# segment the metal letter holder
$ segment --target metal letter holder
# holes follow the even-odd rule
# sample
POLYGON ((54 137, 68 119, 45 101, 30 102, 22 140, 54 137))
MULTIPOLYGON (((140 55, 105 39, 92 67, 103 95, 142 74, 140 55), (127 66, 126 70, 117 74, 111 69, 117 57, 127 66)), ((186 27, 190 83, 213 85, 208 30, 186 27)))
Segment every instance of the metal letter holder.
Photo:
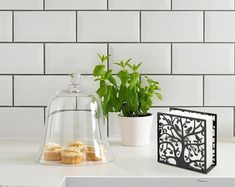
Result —
POLYGON ((207 164, 207 145, 207 129, 207 125, 205 119, 196 118, 159 112, 158 115, 158 123, 157 127, 158 135, 157 141, 158 147, 158 162, 182 168, 206 174, 216 165, 216 155, 217 145, 216 141, 217 137, 217 115, 212 113, 207 113, 195 111, 181 109, 175 108, 170 108, 170 111, 178 111, 212 116, 213 122, 212 129, 212 152, 213 156, 212 159, 212 163, 209 167, 207 164))

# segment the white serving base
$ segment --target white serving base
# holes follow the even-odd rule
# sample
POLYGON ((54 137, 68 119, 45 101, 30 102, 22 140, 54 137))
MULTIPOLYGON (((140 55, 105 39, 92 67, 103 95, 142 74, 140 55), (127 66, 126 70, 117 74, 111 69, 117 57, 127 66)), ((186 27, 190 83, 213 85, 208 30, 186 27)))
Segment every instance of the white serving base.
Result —
POLYGON ((158 163, 156 157, 156 151, 155 144, 145 147, 129 147, 121 146, 118 141, 110 141, 111 147, 116 156, 116 160, 107 164, 91 166, 79 166, 75 167, 63 166, 54 166, 42 165, 35 162, 34 158, 40 146, 40 142, 36 140, 1 139, 0 139, 0 185, 19 186, 31 186, 56 187, 60 186, 67 187, 84 186, 89 187, 93 186, 98 187, 98 186, 107 187, 111 185, 115 187, 120 187, 133 186, 138 187, 149 183, 144 187, 165 183, 164 187, 172 186, 177 187, 177 184, 182 187, 191 185, 193 187, 194 183, 201 186, 208 186, 218 187, 226 185, 226 187, 235 186, 235 143, 229 142, 218 143, 218 163, 216 167, 206 175, 158 163))

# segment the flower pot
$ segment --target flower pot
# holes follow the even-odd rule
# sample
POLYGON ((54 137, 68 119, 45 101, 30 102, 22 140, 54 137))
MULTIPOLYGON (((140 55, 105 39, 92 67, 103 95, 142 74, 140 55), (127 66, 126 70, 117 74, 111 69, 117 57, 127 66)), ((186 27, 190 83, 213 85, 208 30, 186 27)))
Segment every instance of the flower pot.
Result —
POLYGON ((151 114, 147 114, 149 115, 138 117, 124 117, 120 115, 118 115, 118 121, 120 129, 121 135, 121 141, 122 145, 131 146, 145 146, 150 144, 150 138, 153 120, 153 115, 151 114))

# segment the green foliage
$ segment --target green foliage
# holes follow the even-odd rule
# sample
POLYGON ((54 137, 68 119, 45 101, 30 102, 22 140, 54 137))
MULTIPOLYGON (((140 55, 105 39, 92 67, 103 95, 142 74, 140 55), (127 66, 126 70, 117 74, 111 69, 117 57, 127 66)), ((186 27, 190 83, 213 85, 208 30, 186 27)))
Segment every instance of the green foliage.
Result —
POLYGON ((162 96, 159 91, 160 89, 158 81, 153 80, 146 76, 147 84, 145 85, 142 84, 142 80, 140 78, 140 74, 138 71, 142 63, 136 65, 131 63, 132 59, 122 60, 118 63, 114 63, 122 69, 115 76, 111 70, 107 70, 107 63, 109 56, 103 55, 98 54, 101 64, 94 67, 93 74, 96 79, 94 80, 99 82, 99 88, 96 90, 101 99, 104 112, 105 116, 110 112, 121 112, 123 116, 130 117, 138 116, 142 116, 148 114, 148 110, 152 105, 152 99, 155 95, 159 100, 162 100, 162 96))

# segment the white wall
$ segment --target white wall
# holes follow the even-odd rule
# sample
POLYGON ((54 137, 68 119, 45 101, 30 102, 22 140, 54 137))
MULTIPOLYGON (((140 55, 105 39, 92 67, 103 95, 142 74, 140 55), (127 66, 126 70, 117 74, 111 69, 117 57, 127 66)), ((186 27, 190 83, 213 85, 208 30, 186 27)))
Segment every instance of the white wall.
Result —
MULTIPOLYGON (((84 84, 93 85, 91 75, 93 67, 98 61, 96 53, 111 53, 111 62, 130 57, 137 61, 143 61, 142 74, 148 74, 160 81, 164 98, 161 102, 155 100, 153 109, 154 113, 158 111, 165 110, 170 106, 177 106, 186 107, 214 112, 218 114, 219 137, 232 137, 234 120, 235 92, 234 50, 235 34, 235 21, 234 0, 0 0, 0 136, 15 136, 18 128, 21 136, 38 137, 42 135, 43 125, 43 113, 50 97, 59 88, 64 86, 68 81, 66 75, 73 71, 80 71, 84 76, 84 84), (22 127, 29 130, 21 131, 22 127)), ((118 128, 114 122, 115 115, 110 115, 110 136, 118 136, 118 128)), ((114 67, 110 62, 109 67, 114 67)))

